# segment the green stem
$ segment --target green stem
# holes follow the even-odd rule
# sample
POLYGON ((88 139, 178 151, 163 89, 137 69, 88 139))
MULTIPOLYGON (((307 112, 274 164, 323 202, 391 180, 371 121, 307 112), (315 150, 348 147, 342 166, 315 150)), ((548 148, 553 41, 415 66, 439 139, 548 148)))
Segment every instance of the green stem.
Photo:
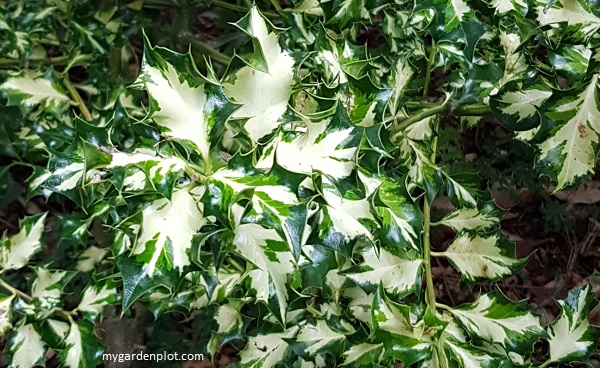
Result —
POLYGON ((466 105, 464 106, 459 106, 452 110, 452 114, 456 116, 484 116, 493 113, 488 105, 466 105))
POLYGON ((0 286, 9 291, 13 295, 17 295, 23 299, 27 301, 31 301, 32 297, 6 283, 4 280, 0 279, 0 286))
POLYGON ((545 72, 550 73, 552 73, 553 69, 553 68, 547 65, 536 59, 535 62, 535 63, 537 66, 538 67, 545 72))
POLYGON ((541 365, 536 368, 544 368, 548 366, 552 363, 554 362, 552 360, 548 360, 541 365))
POLYGON ((431 75, 432 70, 435 59, 436 47, 435 42, 436 41, 432 40, 432 44, 430 48, 430 51, 427 62, 427 66, 424 86, 423 97, 425 99, 427 98, 431 75))
POLYGON ((231 58, 206 44, 206 43, 195 38, 191 36, 186 37, 186 41, 190 43, 201 52, 209 56, 213 60, 223 65, 228 65, 231 59, 231 58))
POLYGON ((238 271, 243 274, 245 271, 244 267, 240 264, 234 259, 231 257, 230 257, 227 259, 230 264, 238 271))
POLYGON ((436 301, 434 289, 431 261, 431 256, 430 231, 431 207, 425 195, 424 202, 424 220, 423 241, 424 257, 423 262, 425 269, 426 297, 426 302, 429 308, 435 313, 436 307, 436 301))
POLYGON ((402 131, 413 124, 422 120, 430 116, 445 112, 449 107, 449 103, 443 103, 435 106, 431 108, 424 110, 417 114, 413 115, 406 119, 402 121, 397 125, 396 130, 402 131))
MULTIPOLYGON (((431 243, 430 239, 431 221, 431 203, 428 202, 427 195, 424 195, 424 230, 423 238, 424 260, 425 271, 426 293, 426 301, 429 308, 435 313, 436 308, 436 301, 434 289, 431 260, 431 243)), ((433 138, 431 146, 432 152, 430 159, 434 165, 436 161, 437 151, 438 134, 440 125, 439 119, 436 119, 433 129, 433 138)), ((448 100, 443 104, 439 108, 446 108, 448 100)))
MULTIPOLYGON (((211 5, 239 12, 245 13, 249 11, 249 9, 242 6, 237 5, 228 3, 229 2, 218 0, 212 0, 211 5)), ((281 18, 278 14, 270 12, 265 12, 261 11, 261 13, 265 16, 269 18, 281 18)))
POLYGON ((67 89, 69 93, 73 99, 77 104, 80 110, 86 121, 92 121, 93 118, 86 105, 80 95, 67 76, 64 77, 63 83, 67 89))
POLYGON ((47 65, 64 65, 69 60, 69 56, 65 55, 61 56, 41 59, 29 59, 24 61, 16 59, 0 59, 0 68, 5 67, 13 67, 20 66, 23 64, 33 64, 38 65, 36 64, 47 65))
MULTIPOLYGON (((436 257, 445 257, 445 256, 444 252, 435 252, 431 251, 430 254, 431 256, 436 257)), ((433 225, 437 225, 435 224, 430 224, 433 225)))
POLYGON ((276 10, 280 12, 283 10, 277 1, 278 0, 270 0, 271 3, 276 10))

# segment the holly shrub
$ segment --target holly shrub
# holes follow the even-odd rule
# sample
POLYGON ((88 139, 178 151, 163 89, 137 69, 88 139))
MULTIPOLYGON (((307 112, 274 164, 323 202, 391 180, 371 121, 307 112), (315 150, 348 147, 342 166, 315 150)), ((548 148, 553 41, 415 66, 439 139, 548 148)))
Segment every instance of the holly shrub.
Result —
MULTIPOLYGON (((44 364, 48 348, 57 353, 62 367, 94 367, 101 362, 103 348, 95 331, 109 304, 126 314, 136 302, 157 317, 172 312, 203 311, 196 318, 206 318, 202 353, 213 358, 224 345, 240 348, 236 367, 391 367, 401 362, 407 367, 544 367, 588 361, 596 350, 600 330, 586 319, 597 304, 590 285, 571 289, 555 320, 542 323, 526 300, 510 301, 498 287, 467 304, 452 307, 435 300, 432 258, 446 259, 470 286, 483 280, 500 281, 522 270, 529 257, 517 259, 514 245, 501 233, 500 224, 504 211, 496 205, 474 170, 448 170, 438 153, 441 121, 455 121, 460 135, 481 124, 500 124, 536 151, 534 166, 560 191, 578 186, 594 174, 600 131, 600 10, 593 0, 418 0, 309 0, 250 4, 221 1, 182 1, 189 6, 225 8, 237 17, 231 39, 213 47, 192 35, 181 35, 194 45, 194 52, 180 53, 153 44, 161 30, 138 14, 161 1, 0 1, 1 97, 0 151, 10 162, 1 169, 2 188, 14 188, 11 168, 29 169, 27 201, 44 200, 50 210, 20 220, 20 230, 3 234, 0 252, 0 326, 10 367, 27 368, 44 364), (432 202, 445 195, 455 208, 437 221, 432 220, 432 202), (430 244, 433 227, 447 227, 456 234, 450 244, 430 244), (144 51, 137 74, 135 37, 144 51), (130 81, 123 77, 132 66, 138 77, 130 81), (533 354, 541 340, 548 349, 533 354)), ((170 15, 185 22, 185 8, 170 15)), ((5 191, 3 204, 19 195, 5 191)))

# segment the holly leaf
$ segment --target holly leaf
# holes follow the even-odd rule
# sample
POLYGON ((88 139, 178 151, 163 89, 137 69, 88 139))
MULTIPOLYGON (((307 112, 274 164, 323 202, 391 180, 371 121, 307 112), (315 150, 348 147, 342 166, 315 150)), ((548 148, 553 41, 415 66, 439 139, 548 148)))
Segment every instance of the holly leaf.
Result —
POLYGON ((22 323, 12 334, 7 345, 8 352, 12 354, 12 359, 9 366, 11 368, 30 368, 39 365, 44 365, 45 363, 46 344, 42 341, 41 337, 32 324, 26 324, 22 323))
POLYGON ((485 279, 496 280, 515 273, 527 262, 528 257, 520 260, 515 257, 515 246, 510 242, 499 232, 495 232, 484 234, 474 234, 466 232, 460 232, 445 251, 435 255, 446 256, 457 270, 467 282, 474 282, 481 279, 485 279))
POLYGON ((540 152, 539 163, 548 166, 557 182, 555 192, 575 187, 584 179, 593 174, 595 167, 600 130, 600 74, 595 74, 584 89, 573 95, 569 94, 559 99, 547 106, 545 116, 555 122, 555 126, 548 134, 546 140, 539 145, 540 152))
POLYGON ((598 304, 590 285, 578 287, 569 291, 567 298, 563 301, 557 301, 562 310, 556 320, 546 328, 549 336, 548 340, 549 344, 549 358, 552 362, 568 364, 574 362, 587 362, 590 355, 596 352, 596 346, 600 333, 600 328, 590 325, 588 318, 594 309, 598 304))
POLYGON ((233 115, 234 118, 247 119, 244 128, 252 140, 256 142, 270 133, 279 126, 278 120, 286 110, 288 100, 292 93, 294 59, 279 46, 277 33, 269 32, 266 21, 254 5, 248 14, 235 25, 252 38, 255 50, 261 49, 261 57, 250 66, 244 66, 223 83, 224 90, 234 101, 242 105, 233 115))
POLYGON ((43 213, 38 215, 27 217, 20 221, 20 231, 8 239, 4 233, 2 237, 2 245, 0 249, 0 267, 5 270, 15 270, 24 267, 29 261, 42 247, 42 241, 44 229, 44 223, 47 213, 43 213))
POLYGON ((197 70, 191 54, 179 54, 163 48, 151 46, 146 37, 141 73, 131 87, 139 89, 145 89, 152 98, 154 112, 151 117, 157 124, 165 129, 165 134, 169 137, 192 142, 194 146, 205 162, 205 170, 209 170, 210 151, 216 140, 224 130, 224 123, 236 108, 226 97, 221 87, 215 85, 207 81, 197 70))
POLYGON ((534 342, 545 334, 538 317, 533 314, 530 306, 524 301, 514 302, 506 298, 500 291, 482 295, 473 303, 450 309, 450 313, 457 319, 460 324, 471 337, 493 343, 501 344, 508 351, 522 352, 529 350, 534 342))

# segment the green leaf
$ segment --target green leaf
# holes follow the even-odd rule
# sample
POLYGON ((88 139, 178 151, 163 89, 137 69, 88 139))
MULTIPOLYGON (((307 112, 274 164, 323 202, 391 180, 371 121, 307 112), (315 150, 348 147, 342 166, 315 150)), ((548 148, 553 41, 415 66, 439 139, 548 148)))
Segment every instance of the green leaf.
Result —
POLYGON ((298 330, 298 326, 293 326, 284 332, 278 333, 271 333, 259 334, 249 337, 248 341, 245 348, 240 354, 239 368, 269 368, 274 367, 279 363, 283 361, 290 355, 291 349, 287 342, 283 339, 289 339, 294 337, 298 330))
POLYGON ((515 273, 524 265, 528 258, 525 258, 520 260, 515 257, 515 249, 514 244, 510 243, 501 233, 495 232, 484 234, 473 234, 465 232, 460 232, 445 251, 440 253, 434 253, 438 256, 446 256, 457 270, 467 282, 474 282, 483 278, 492 280, 496 280, 515 273))
POLYGON ((24 267, 29 261, 42 247, 42 241, 44 229, 44 223, 47 213, 43 213, 38 215, 27 217, 20 221, 20 232, 7 239, 5 234, 3 234, 2 241, 2 245, 0 249, 0 267, 5 270, 15 270, 24 267))
POLYGON ((214 138, 222 133, 225 122, 235 109, 235 105, 228 101, 221 88, 205 81, 197 70, 190 54, 180 54, 158 47, 151 47, 146 39, 142 69, 140 75, 132 87, 146 90, 152 98, 156 107, 152 117, 157 124, 167 129, 166 135, 173 138, 191 141, 205 162, 210 159, 210 151, 214 143, 214 138))
POLYGON ((508 351, 522 352, 531 349, 533 342, 545 335, 540 323, 539 318, 532 313, 531 308, 525 301, 514 302, 506 298, 500 291, 493 293, 481 295, 474 303, 449 310, 463 327, 473 338, 482 339, 488 342, 501 344, 508 351))
POLYGON ((547 107, 546 117, 550 119, 556 123, 546 140, 539 145, 540 153, 539 164, 548 165, 552 171, 557 181, 555 192, 571 188, 580 184, 581 180, 593 174, 596 162, 598 138, 600 131, 600 74, 596 74, 590 79, 588 87, 574 95, 566 95, 547 107))
POLYGON ((44 365, 45 363, 46 344, 42 341, 41 337, 32 324, 25 324, 23 323, 13 331, 7 346, 8 350, 12 355, 12 359, 9 368, 30 368, 39 365, 44 365))
POLYGON ((192 238, 207 221, 199 207, 195 195, 199 198, 202 194, 203 187, 198 187, 189 191, 185 189, 178 190, 173 193, 171 200, 164 198, 157 199, 142 210, 142 226, 136 243, 132 251, 138 260, 144 263, 149 277, 153 276, 157 269, 168 271, 176 269, 181 272, 185 266, 190 265, 189 252, 192 246, 192 238))
POLYGON ((363 250, 364 263, 346 270, 342 273, 359 285, 368 292, 374 292, 380 283, 387 292, 400 297, 414 291, 418 287, 422 263, 422 259, 411 260, 395 256, 382 248, 377 255, 375 247, 370 247, 363 250))
POLYGON ((560 314, 553 323, 547 327, 548 335, 550 361, 558 363, 587 362, 590 355, 596 353, 596 346, 600 333, 600 328, 590 325, 588 318, 598 303, 590 285, 586 285, 571 290, 564 301, 557 301, 561 309, 560 314))
POLYGON ((287 52, 283 51, 279 45, 277 33, 269 33, 266 21, 254 5, 248 15, 235 25, 252 37, 254 46, 262 51, 263 62, 259 62, 256 66, 263 64, 261 68, 246 66, 239 70, 227 80, 223 84, 225 91, 233 100, 243 106, 233 114, 234 118, 247 118, 244 128, 252 140, 256 142, 270 133, 279 126, 278 120, 286 110, 288 100, 292 93, 294 59, 287 52))

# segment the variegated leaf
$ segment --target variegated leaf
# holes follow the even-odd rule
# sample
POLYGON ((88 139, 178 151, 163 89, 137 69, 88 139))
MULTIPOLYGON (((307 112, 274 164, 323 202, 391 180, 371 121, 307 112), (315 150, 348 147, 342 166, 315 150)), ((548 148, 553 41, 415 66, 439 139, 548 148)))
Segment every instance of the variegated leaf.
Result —
POLYGON ((364 258, 364 263, 358 266, 353 267, 344 271, 344 274, 349 278, 369 292, 374 292, 381 283, 387 292, 401 297, 415 290, 419 283, 419 278, 421 271, 422 259, 411 260, 398 257, 387 251, 383 248, 379 250, 379 255, 374 247, 369 247, 361 253, 364 258))
POLYGON ((279 126, 278 119, 286 111, 288 99, 292 93, 293 73, 294 60, 287 52, 282 50, 279 44, 277 34, 269 31, 265 20, 255 5, 247 15, 235 25, 253 38, 255 48, 259 47, 267 70, 262 71, 247 65, 238 71, 228 80, 223 85, 226 93, 236 102, 243 106, 233 114, 234 118, 248 118, 244 127, 251 139, 256 142, 270 133, 279 126))
POLYGON ((266 303, 273 314, 284 323, 288 304, 287 281, 287 275, 292 273, 295 269, 293 256, 287 245, 275 230, 265 228, 257 224, 248 223, 238 225, 235 230, 234 244, 238 252, 257 268, 248 273, 250 280, 250 287, 255 291, 257 299, 266 303))
POLYGON ((115 303, 118 299, 119 295, 115 284, 112 280, 108 279, 106 280, 90 284, 83 290, 79 304, 76 309, 92 321, 95 321, 97 317, 101 314, 105 306, 115 303))
POLYGON ((324 173, 333 178, 340 179, 348 176, 355 167, 355 157, 361 137, 359 130, 352 126, 345 110, 338 103, 338 108, 333 116, 317 122, 305 121, 306 127, 295 132, 282 133, 277 139, 274 150, 259 161, 257 168, 270 168, 275 157, 279 165, 292 172, 309 175, 316 171, 324 173))
POLYGON ((302 326, 295 338, 289 342, 294 351, 305 358, 310 358, 314 359, 318 354, 326 352, 332 355, 336 356, 345 350, 346 339, 346 335, 333 329, 325 320, 318 320, 315 325, 308 323, 302 326))
POLYGON ((485 234, 471 234, 466 232, 462 232, 457 235, 445 252, 437 253, 431 253, 437 256, 446 256, 467 282, 474 282, 481 279, 488 279, 495 280, 515 273, 525 264, 527 258, 519 260, 515 256, 515 249, 514 244, 510 243, 501 233, 497 232, 485 234))
POLYGON ((0 268, 7 270, 15 270, 24 267, 29 261, 42 247, 42 240, 44 229, 44 223, 47 213, 27 217, 20 222, 20 231, 16 234, 9 238, 4 237, 7 234, 3 234, 0 252, 0 268))
POLYGON ((591 35, 600 29, 600 18, 592 12, 590 8, 591 4, 576 0, 563 0, 553 1, 551 6, 547 9, 548 5, 545 1, 536 1, 537 19, 541 26, 550 25, 564 22, 571 26, 580 26, 584 34, 591 35))
MULTIPOLYGON (((35 274, 30 283, 30 295, 32 299, 30 308, 37 317, 46 317, 50 315, 55 307, 62 303, 62 289, 74 275, 72 272, 57 270, 50 270, 44 267, 36 267, 35 274)), ((21 301, 25 304, 27 302, 21 301)))
POLYGON ((80 272, 88 272, 93 270, 95 266, 103 260, 110 250, 105 248, 101 248, 94 246, 90 246, 79 255, 76 267, 76 270, 80 272))
MULTIPOLYGON (((244 215, 248 218, 252 218, 251 222, 260 224, 276 230, 287 242, 296 259, 299 258, 304 235, 307 225, 307 211, 306 204, 299 201, 296 195, 287 187, 282 184, 282 180, 275 175, 265 176, 260 174, 253 176, 248 176, 244 170, 222 169, 218 171, 210 178, 229 187, 234 197, 244 191, 252 193, 251 201, 252 209, 244 215)), ((206 195, 212 195, 210 189, 206 195)))
POLYGON ((432 354, 434 340, 438 338, 443 329, 444 324, 440 322, 439 326, 427 326, 424 320, 421 320, 415 324, 412 322, 411 315, 410 306, 398 304, 391 301, 386 297, 382 285, 377 290, 372 306, 372 324, 376 335, 382 339, 386 348, 386 353, 389 351, 393 358, 401 361, 409 365, 427 358, 432 354))
POLYGON ((15 297, 14 295, 7 296, 3 295, 0 295, 0 337, 3 337, 6 331, 7 331, 13 328, 12 321, 12 304, 15 297))
POLYGON ((500 367, 503 362, 500 357, 491 355, 481 349, 476 347, 469 343, 459 341, 451 337, 447 337, 442 340, 443 342, 438 348, 437 346, 433 355, 423 363, 422 368, 426 368, 451 367, 453 363, 462 368, 495 368, 500 367))
POLYGON ((506 298, 500 291, 482 295, 472 304, 450 309, 450 311, 468 333, 491 343, 499 343, 509 351, 525 351, 531 348, 531 344, 545 334, 540 324, 539 318, 532 313, 531 308, 525 301, 514 302, 506 298))
POLYGON ((582 179, 594 173, 600 130, 600 74, 596 74, 591 79, 587 87, 574 96, 568 95, 547 108, 546 116, 556 122, 556 126, 551 131, 548 138, 539 145, 540 151, 540 163, 550 167, 557 180, 555 191, 559 191, 573 187, 579 184, 582 179))
POLYGON ((369 201, 365 198, 345 198, 340 195, 337 190, 325 176, 323 179, 323 196, 327 204, 321 207, 319 218, 318 235, 319 243, 349 256, 351 252, 350 248, 351 242, 359 238, 370 240, 372 239, 371 228, 375 223, 375 219, 371 211, 371 207, 369 201))
POLYGON ((351 287, 344 290, 344 296, 350 299, 348 306, 348 308, 352 316, 358 320, 370 325, 372 324, 371 311, 374 297, 374 293, 367 294, 362 288, 358 287, 351 287))
POLYGON ((45 363, 46 344, 42 340, 40 334, 37 332, 32 324, 22 324, 13 331, 7 346, 8 350, 12 355, 12 359, 9 366, 11 368, 30 368, 39 365, 44 365, 45 363))
POLYGON ((192 244, 192 237, 208 220, 204 218, 199 204, 194 196, 200 196, 203 187, 197 187, 190 191, 182 189, 173 192, 171 200, 163 198, 155 200, 142 210, 142 223, 141 232, 132 251, 138 260, 143 262, 148 276, 152 277, 158 270, 175 270, 182 271, 183 267, 190 264, 189 254, 192 244))
POLYGON ((479 208, 459 208, 448 214, 441 220, 431 225, 444 225, 449 227, 458 232, 467 231, 482 231, 499 224, 502 217, 502 213, 493 202, 487 202, 480 205, 479 208))
POLYGON ((117 152, 113 154, 111 161, 107 168, 113 172, 113 176, 112 180, 116 187, 124 191, 139 191, 147 189, 147 178, 153 188, 168 198, 171 196, 176 180, 180 179, 186 172, 193 173, 186 162, 182 159, 174 156, 170 157, 161 157, 156 155, 154 151, 145 149, 141 149, 128 153, 117 152))
POLYGON ((281 333, 269 333, 250 336, 245 348, 240 354, 240 360, 239 364, 241 368, 271 368, 283 361, 290 355, 291 349, 287 342, 283 339, 289 339, 294 337, 298 331, 298 327, 294 326, 281 333))
POLYGON ((588 318, 598 303, 594 296, 591 285, 576 288, 570 291, 567 297, 564 301, 557 301, 561 308, 560 314, 554 322, 547 327, 549 346, 549 357, 550 361, 558 363, 587 362, 590 355, 596 352, 596 345, 600 336, 600 327, 590 325, 588 318))
POLYGON ((383 247, 395 254, 404 253, 408 248, 420 253, 420 248, 418 230, 422 223, 422 213, 415 204, 410 201, 409 196, 401 186, 386 180, 378 187, 377 193, 379 200, 383 206, 376 206, 376 212, 380 216, 382 223, 379 238, 383 247))
POLYGON ((59 354, 62 363, 64 367, 73 368, 78 368, 93 367, 102 361, 102 353, 104 349, 100 344, 94 330, 94 325, 88 321, 71 321, 69 331, 64 342, 65 347, 59 354))
POLYGON ((147 39, 144 54, 141 72, 133 87, 146 90, 152 98, 156 108, 152 117, 157 124, 166 129, 165 134, 170 137, 192 142, 205 162, 205 171, 210 172, 210 152, 214 139, 222 133, 225 121, 232 114, 236 107, 227 98, 220 87, 208 82, 198 73, 193 60, 190 54, 180 54, 158 47, 151 47, 147 39))
POLYGON ((463 0, 447 0, 447 6, 445 10, 445 23, 446 31, 449 32, 460 25, 464 21, 471 16, 473 16, 473 12, 467 2, 463 0))
POLYGON ((373 362, 377 362, 382 360, 384 346, 383 343, 375 344, 365 343, 353 345, 343 354, 345 357, 343 362, 340 366, 349 366, 360 368, 369 368, 373 366, 373 362))
POLYGON ((491 7, 495 8, 495 14, 502 15, 511 11, 515 11, 522 15, 527 14, 528 8, 527 1, 523 0, 491 0, 490 5, 491 7))
POLYGON ((25 72, 18 76, 13 76, 0 85, 0 90, 4 91, 8 97, 9 105, 18 106, 24 106, 31 107, 39 104, 45 107, 53 107, 70 102, 69 98, 62 88, 54 78, 53 74, 49 73, 44 76, 34 72, 25 72))
POLYGON ((494 115, 502 125, 509 129, 520 131, 528 130, 540 124, 540 108, 552 94, 551 89, 547 86, 540 84, 524 87, 522 82, 516 81, 510 81, 500 88, 497 94, 490 97, 490 106, 494 115))

